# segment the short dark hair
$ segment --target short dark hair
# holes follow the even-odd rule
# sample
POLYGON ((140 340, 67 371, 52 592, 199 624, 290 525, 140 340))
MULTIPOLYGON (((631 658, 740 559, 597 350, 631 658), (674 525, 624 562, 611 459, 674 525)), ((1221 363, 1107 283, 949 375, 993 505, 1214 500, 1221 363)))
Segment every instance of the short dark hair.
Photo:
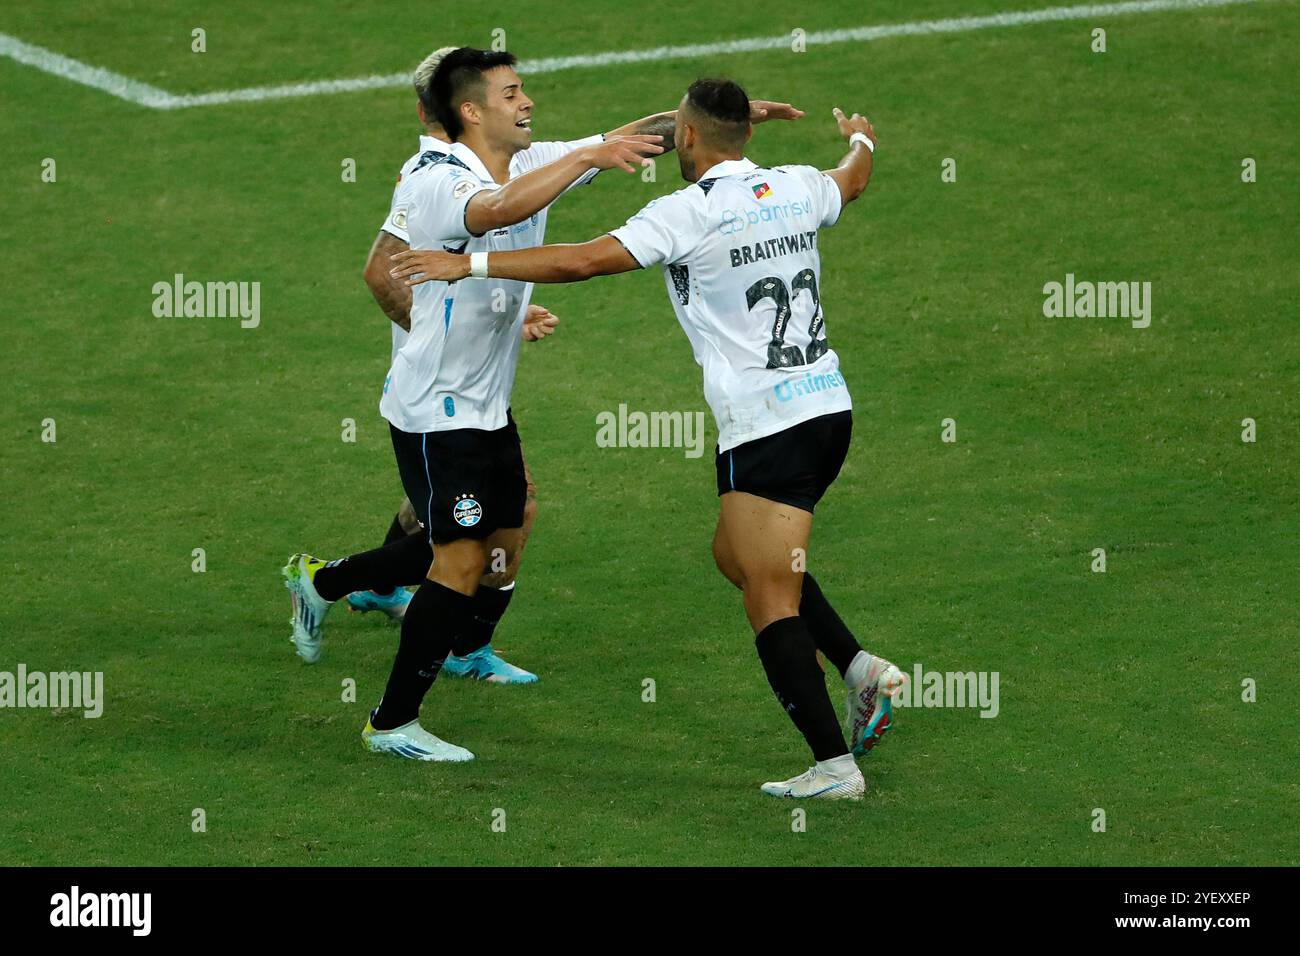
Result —
POLYGON ((461 47, 446 55, 431 77, 427 94, 421 99, 427 115, 432 114, 453 142, 465 131, 459 110, 460 104, 469 99, 479 102, 485 85, 483 76, 487 71, 504 66, 513 67, 517 62, 515 56, 505 51, 490 51, 466 47, 461 47))
POLYGON ((687 92, 687 110, 703 121, 697 125, 710 142, 729 148, 742 148, 748 136, 750 127, 750 101, 743 88, 732 80, 721 78, 701 78, 692 83, 687 92))
POLYGON ((688 101, 698 110, 716 120, 726 123, 748 123, 750 119, 750 105, 748 96, 742 87, 734 81, 723 78, 701 78, 692 83, 687 92, 688 101))

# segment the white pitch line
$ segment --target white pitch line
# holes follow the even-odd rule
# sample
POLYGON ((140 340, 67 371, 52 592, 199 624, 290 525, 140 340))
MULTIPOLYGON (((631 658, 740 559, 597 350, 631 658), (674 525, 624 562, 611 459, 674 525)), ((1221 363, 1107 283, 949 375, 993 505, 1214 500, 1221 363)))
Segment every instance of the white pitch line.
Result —
POLYGON ((7 34, 0 33, 0 54, 43 71, 104 92, 139 105, 160 109, 170 108, 176 98, 164 90, 126 77, 108 70, 91 66, 38 46, 26 43, 7 34))
MULTIPOLYGON (((93 67, 0 32, 0 55, 142 106, 157 109, 173 109, 322 95, 409 85, 409 72, 336 80, 254 87, 198 94, 175 94, 104 69, 93 67)), ((1072 6, 814 32, 805 36, 807 46, 870 41, 894 37, 969 32, 986 29, 1167 11, 1185 11, 1256 3, 1262 0, 1133 0, 1126 2, 1072 6)), ((792 40, 788 33, 779 36, 520 61, 520 73, 536 74, 609 65, 692 58, 789 48, 792 40)))

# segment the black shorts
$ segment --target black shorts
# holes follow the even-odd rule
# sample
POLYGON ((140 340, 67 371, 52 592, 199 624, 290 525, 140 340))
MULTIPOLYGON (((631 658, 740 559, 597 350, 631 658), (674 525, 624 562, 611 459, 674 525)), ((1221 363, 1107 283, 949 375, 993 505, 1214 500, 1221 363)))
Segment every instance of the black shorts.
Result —
POLYGON ((802 509, 811 513, 838 475, 847 455, 852 433, 852 416, 850 411, 842 411, 814 418, 768 436, 744 443, 716 456, 718 495, 739 491, 802 509))
POLYGON ((425 433, 408 433, 389 425, 402 484, 416 514, 432 543, 445 543, 463 538, 484 539, 497 530, 522 527, 528 486, 517 428, 512 418, 499 430, 463 429, 425 433))

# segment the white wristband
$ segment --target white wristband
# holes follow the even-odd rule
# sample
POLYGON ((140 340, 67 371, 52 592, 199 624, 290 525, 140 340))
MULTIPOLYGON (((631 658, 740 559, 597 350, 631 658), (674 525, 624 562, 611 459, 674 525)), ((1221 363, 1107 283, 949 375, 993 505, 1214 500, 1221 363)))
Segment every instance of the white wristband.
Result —
POLYGON ((856 143, 862 143, 870 152, 874 154, 874 144, 866 134, 858 130, 851 135, 848 142, 851 148, 856 143))
POLYGON ((470 276, 474 278, 483 279, 488 278, 488 253, 484 252, 475 252, 470 254, 470 276))

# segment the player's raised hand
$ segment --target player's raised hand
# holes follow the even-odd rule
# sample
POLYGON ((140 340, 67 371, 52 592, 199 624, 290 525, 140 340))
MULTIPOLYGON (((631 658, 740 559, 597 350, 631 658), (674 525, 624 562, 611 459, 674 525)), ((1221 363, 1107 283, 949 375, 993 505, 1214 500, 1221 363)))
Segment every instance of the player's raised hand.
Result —
POLYGON ((530 304, 526 313, 525 320, 521 328, 521 336, 524 342, 537 341, 554 333, 560 319, 543 306, 530 304))
POLYGON ((619 168, 629 172, 637 172, 633 165, 643 166, 649 158, 664 152, 662 135, 642 134, 607 137, 604 142, 585 147, 590 165, 603 170, 619 168))
POLYGON ((798 109, 790 104, 763 100, 750 100, 750 123, 756 124, 770 120, 796 120, 804 116, 804 111, 798 109))
POLYGON ((395 264, 389 275, 397 279, 406 279, 405 285, 412 286, 431 281, 457 281, 469 275, 469 257, 440 251, 428 250, 406 250, 389 257, 395 264))
POLYGON ((873 146, 877 143, 877 139, 873 128, 868 119, 855 112, 851 117, 846 117, 842 110, 837 107, 833 109, 833 114, 838 124, 841 135, 847 140, 856 132, 862 132, 869 138, 873 146))

